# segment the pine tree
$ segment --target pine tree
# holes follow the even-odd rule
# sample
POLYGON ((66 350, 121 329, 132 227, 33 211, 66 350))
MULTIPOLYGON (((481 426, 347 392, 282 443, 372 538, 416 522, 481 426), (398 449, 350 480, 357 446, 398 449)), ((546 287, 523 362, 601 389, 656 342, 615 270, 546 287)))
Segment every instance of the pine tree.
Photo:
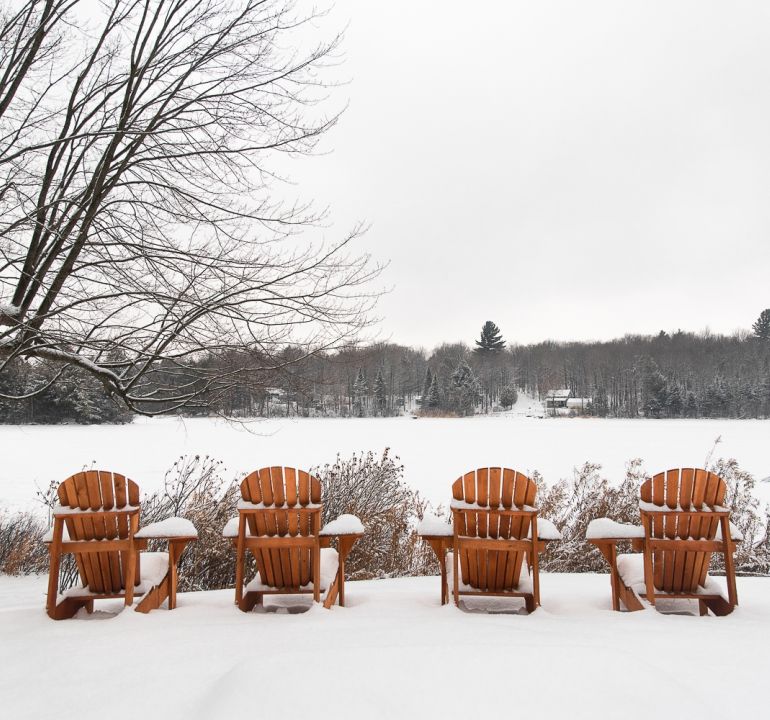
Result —
POLYGON ((458 365, 452 376, 451 395, 451 404, 453 409, 462 415, 469 415, 474 413, 475 407, 479 400, 480 394, 480 387, 478 381, 469 365, 463 360, 458 365))
POLYGON ((437 375, 433 375, 431 384, 427 396, 427 408, 435 409, 440 406, 440 397, 439 392, 438 377, 437 375))
POLYGON ((667 385, 665 376, 660 371, 656 363, 650 358, 645 358, 643 366, 642 394, 643 402, 643 410, 645 417, 660 418, 663 414, 667 405, 668 397, 667 385))
POLYGON ((381 370, 378 370, 375 380, 374 387, 374 397, 377 411, 383 415, 385 414, 387 395, 385 382, 381 370))
POLYGON ((764 310, 760 313, 759 317, 752 327, 756 338, 764 340, 770 340, 770 308, 764 310))
POLYGON ((481 331, 480 339, 476 341, 476 347, 473 351, 479 354, 496 353, 504 349, 506 342, 502 339, 500 328, 493 322, 488 320, 484 324, 481 331))
POLYGON ((666 404, 667 416, 677 418, 681 416, 683 407, 683 403, 681 391, 679 385, 673 384, 667 393, 666 404))
POLYGON ((694 418, 698 417, 698 405, 696 397, 694 392, 688 391, 686 395, 684 406, 684 416, 688 418, 694 418))
POLYGON ((423 406, 427 401, 428 395, 429 395, 432 383, 433 377, 429 366, 426 370, 425 376, 423 384, 422 396, 422 400, 423 406))
POLYGON ((354 401, 354 406, 359 417, 364 417, 366 398, 368 394, 368 384, 363 369, 360 368, 355 382, 353 387, 354 401))
POLYGON ((518 396, 517 390, 514 385, 507 385, 502 390, 500 394, 500 403, 505 408, 510 408, 516 403, 518 396))
POLYGON ((599 386, 594 391, 591 403, 591 410, 592 414, 598 417, 606 417, 609 412, 609 406, 607 393, 605 387, 599 386))

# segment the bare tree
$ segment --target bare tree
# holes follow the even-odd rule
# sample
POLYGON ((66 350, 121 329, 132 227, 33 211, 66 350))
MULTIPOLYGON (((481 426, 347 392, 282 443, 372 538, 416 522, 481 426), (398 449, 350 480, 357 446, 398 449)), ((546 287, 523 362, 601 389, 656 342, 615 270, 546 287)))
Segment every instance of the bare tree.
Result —
POLYGON ((138 413, 151 414, 203 404, 241 382, 280 363, 270 361, 288 341, 310 353, 345 343, 365 327, 376 296, 368 287, 380 268, 349 249, 360 228, 333 244, 305 240, 320 219, 310 206, 278 200, 273 160, 279 153, 308 154, 321 134, 335 123, 339 114, 323 115, 329 87, 321 78, 339 46, 339 35, 321 43, 314 40, 316 14, 301 14, 289 0, 102 0, 97 21, 87 18, 83 0, 27 0, 2 11, 0 41, 0 373, 17 358, 39 359, 81 368, 99 378, 111 395, 138 413), (239 366, 204 363, 203 357, 243 350, 239 366))

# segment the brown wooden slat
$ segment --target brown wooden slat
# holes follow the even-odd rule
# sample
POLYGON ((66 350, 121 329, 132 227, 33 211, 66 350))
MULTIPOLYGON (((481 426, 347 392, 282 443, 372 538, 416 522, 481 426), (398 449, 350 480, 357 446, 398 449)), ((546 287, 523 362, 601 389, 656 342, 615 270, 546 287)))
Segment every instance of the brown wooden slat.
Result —
MULTIPOLYGON (((99 472, 92 470, 85 473, 86 484, 90 509, 95 511, 102 510, 103 505, 99 472)), ((97 554, 92 562, 98 566, 102 586, 100 592, 111 592, 113 587, 111 572, 111 566, 109 558, 110 553, 105 552, 97 554)), ((95 539, 101 540, 106 539, 107 535, 104 516, 92 518, 92 526, 95 539)))
POLYGON ((311 502, 316 504, 321 502, 321 494, 322 490, 320 481, 318 478, 311 476, 310 480, 311 498, 311 502))
POLYGON ((475 492, 475 472, 472 471, 465 474, 463 481, 464 491, 464 500, 468 503, 475 503, 476 499, 475 492))
POLYGON ((302 507, 306 506, 310 504, 310 477, 308 473, 300 470, 298 474, 299 482, 299 502, 302 507))
POLYGON ((516 473, 514 470, 505 467, 502 472, 503 476, 501 504, 506 508, 510 509, 513 504, 514 485, 515 481, 516 473))
POLYGON ((296 506, 298 499, 297 476, 295 468, 290 468, 288 467, 284 469, 285 493, 286 504, 291 507, 296 506))
POLYGON ((273 503, 276 505, 283 505, 285 502, 285 487, 283 473, 283 468, 279 466, 275 466, 270 468, 271 485, 273 497, 273 503))
POLYGON ((266 466, 258 471, 262 496, 262 502, 266 505, 273 505, 274 503, 271 477, 270 468, 266 466))

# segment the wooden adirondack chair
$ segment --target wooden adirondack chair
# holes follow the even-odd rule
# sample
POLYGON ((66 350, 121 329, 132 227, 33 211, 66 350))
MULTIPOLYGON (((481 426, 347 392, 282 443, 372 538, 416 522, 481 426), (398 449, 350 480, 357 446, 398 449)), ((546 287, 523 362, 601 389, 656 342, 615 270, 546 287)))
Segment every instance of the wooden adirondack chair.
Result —
POLYGON ((710 610, 717 615, 728 615, 738 603, 733 557, 735 542, 731 535, 730 510, 722 505, 728 488, 722 478, 704 469, 683 468, 659 473, 642 484, 640 494, 640 513, 644 536, 634 541, 635 549, 642 549, 642 554, 617 555, 617 543, 625 538, 594 538, 589 541, 598 546, 610 564, 613 596, 613 609, 620 610, 620 600, 631 611, 644 609, 642 598, 654 606, 657 599, 698 599, 702 616, 710 610), (712 553, 723 553, 728 595, 726 600, 716 584, 707 577, 712 553))
POLYGON ((178 559, 187 543, 196 539, 197 535, 167 537, 156 534, 138 537, 140 511, 139 490, 136 483, 120 474, 102 470, 79 472, 65 480, 57 489, 60 504, 53 510, 54 524, 48 543, 50 559, 49 580, 46 610, 52 619, 70 618, 82 607, 92 612, 94 600, 124 598, 126 607, 132 605, 135 595, 144 596, 135 610, 145 612, 158 608, 167 597, 170 610, 176 605, 176 568, 178 559), (66 592, 62 598, 58 596, 59 572, 62 554, 73 553, 83 586, 66 592), (167 539, 169 544, 168 560, 165 553, 149 553, 153 561, 153 578, 142 578, 139 558, 149 539, 167 539))
POLYGON ((236 549, 236 603, 245 613, 262 604, 265 595, 313 593, 314 602, 319 602, 323 590, 327 591, 323 607, 330 608, 338 597, 340 605, 344 606, 344 574, 345 560, 362 532, 323 533, 321 526, 322 507, 321 498, 321 484, 318 478, 296 468, 275 466, 253 471, 240 484, 242 499, 239 503, 238 534, 233 539, 236 549), (257 567, 257 577, 245 586, 245 563, 247 550, 253 554, 257 567), (330 547, 332 537, 337 537, 337 551, 330 547))
MULTIPOLYGON (((537 510, 533 507, 537 489, 535 483, 522 473, 509 468, 489 467, 470 471, 456 480, 452 485, 453 499, 451 505, 453 524, 451 534, 438 534, 433 530, 420 533, 437 555, 441 567, 442 604, 448 601, 447 562, 451 562, 454 600, 458 606, 461 596, 523 597, 528 612, 533 612, 540 603, 539 586, 538 553, 544 550, 546 540, 538 535, 537 510), (522 579, 522 571, 525 560, 531 574, 522 579)), ((553 540, 560 536, 552 526, 553 540)))

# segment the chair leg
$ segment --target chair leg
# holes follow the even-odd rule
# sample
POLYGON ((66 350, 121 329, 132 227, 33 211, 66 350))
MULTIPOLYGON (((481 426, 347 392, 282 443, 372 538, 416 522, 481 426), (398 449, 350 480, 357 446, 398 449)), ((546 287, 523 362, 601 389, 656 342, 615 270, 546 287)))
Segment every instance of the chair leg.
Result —
POLYGON ((453 561, 453 588, 455 605, 459 607, 459 552, 458 543, 455 542, 454 546, 453 561))
POLYGON ((320 602, 320 544, 317 542, 313 548, 313 584, 314 588, 313 590, 314 600, 316 603, 320 602))
POLYGON ((63 519, 56 517, 54 520, 54 525, 52 542, 49 546, 49 555, 50 559, 49 568, 49 579, 46 606, 47 613, 53 617, 57 602, 59 579, 59 572, 61 560, 61 548, 63 529, 63 519))

